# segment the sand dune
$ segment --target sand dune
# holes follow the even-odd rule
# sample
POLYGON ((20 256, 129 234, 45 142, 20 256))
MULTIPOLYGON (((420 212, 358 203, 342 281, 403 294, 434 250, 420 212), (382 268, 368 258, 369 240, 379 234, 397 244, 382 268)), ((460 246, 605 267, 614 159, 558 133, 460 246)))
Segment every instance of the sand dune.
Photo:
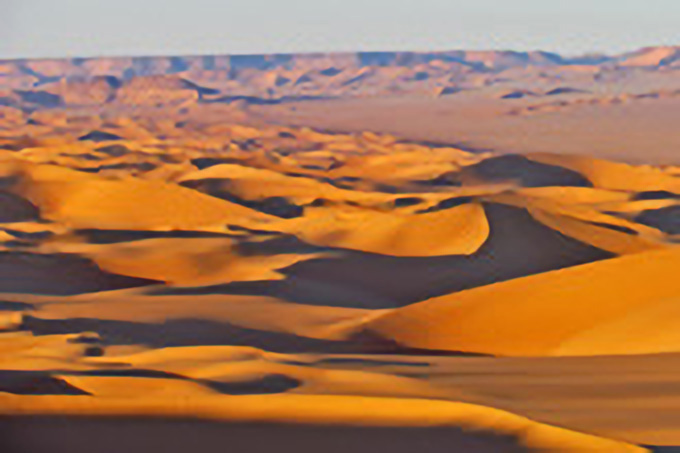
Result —
POLYGON ((0 192, 0 205, 1 211, 0 218, 0 222, 17 222, 35 220, 39 217, 39 213, 36 207, 27 200, 11 193, 4 192, 0 192))
MULTIPOLYGON (((244 421, 257 422, 272 422, 278 417, 289 419, 288 408, 295 407, 293 418, 315 424, 352 425, 365 420, 354 408, 357 401, 365 412, 373 413, 378 425, 401 423, 411 426, 413 422, 422 426, 417 420, 427 419, 425 426, 449 426, 480 432, 491 430, 503 436, 514 437, 515 450, 511 449, 514 441, 502 443, 493 439, 484 440, 483 435, 477 434, 477 445, 482 448, 493 449, 504 444, 506 451, 521 451, 522 446, 542 450, 559 451, 615 449, 619 451, 645 451, 637 447, 537 424, 496 410, 453 403, 441 403, 416 400, 363 399, 336 397, 270 397, 265 398, 251 397, 239 397, 238 402, 223 398, 197 398, 188 406, 201 413, 233 420, 229 413, 238 403, 238 411, 244 414, 244 421), (337 408, 320 420, 319 415, 330 407, 337 408)), ((163 407, 162 402, 150 400, 150 404, 112 399, 104 399, 97 403, 81 399, 77 405, 80 414, 113 413, 126 416, 133 408, 135 413, 150 415, 161 413, 165 416, 182 415, 171 407, 163 407)), ((42 404, 44 414, 66 413, 71 406, 60 406, 57 397, 53 397, 50 405, 42 404)), ((16 407, 16 399, 4 397, 3 407, 16 407)), ((475 440, 469 439, 470 445, 475 445, 475 440)), ((319 447, 327 442, 318 442, 319 447)))
POLYGON ((44 218, 60 221, 77 228, 188 229, 198 226, 216 226, 230 224, 234 219, 258 221, 266 221, 268 216, 173 185, 166 184, 162 182, 133 179, 118 181, 89 176, 60 167, 28 166, 16 191, 37 206, 44 218))
POLYGON ((151 279, 129 277, 103 271, 91 261, 80 257, 66 254, 38 254, 23 252, 0 251, 0 291, 12 293, 69 294, 107 290, 148 285, 156 282, 151 279))
POLYGON ((542 154, 531 154, 531 158, 547 163, 552 163, 578 171, 589 179, 595 187, 612 190, 635 191, 665 190, 674 193, 680 192, 680 181, 661 169, 648 166, 633 166, 622 163, 611 162, 585 157, 562 156, 542 154))
POLYGON ((369 52, 333 55, 271 55, 12 61, 0 65, 0 178, 0 450, 9 452, 199 450, 269 451, 284 446, 302 451, 639 451, 680 445, 678 298, 680 175, 676 160, 677 48, 665 47, 616 56, 563 57, 545 52, 369 52))
POLYGON ((671 64, 680 59, 680 50, 677 48, 668 46, 670 47, 645 48, 627 55, 618 64, 622 66, 658 66, 671 64))
POLYGON ((89 257, 102 269, 124 275, 161 281, 171 285, 186 286, 199 286, 224 283, 235 281, 258 281, 285 278, 275 270, 291 266, 297 262, 322 256, 321 254, 278 254, 267 256, 243 256, 238 253, 237 243, 229 239, 197 238, 158 238, 133 242, 106 245, 76 244, 65 244, 55 247, 61 251, 89 257))
MULTIPOLYGON (((393 311, 369 323, 367 328, 409 347, 506 355, 570 355, 569 344, 582 334, 595 335, 599 327, 603 326, 603 343, 607 343, 607 324, 628 316, 630 329, 656 329, 656 323, 645 324, 650 320, 648 315, 637 317, 632 315, 636 310, 649 311, 649 307, 672 303, 677 291, 670 276, 680 255, 677 249, 673 249, 643 253, 523 278, 436 298, 393 311), (433 317, 455 320, 455 324, 432 322, 433 317), (510 344, 506 338, 514 338, 510 344)), ((669 345, 662 336, 657 341, 647 341, 645 347, 635 347, 633 351, 649 353, 668 351, 669 345)), ((588 349, 579 348, 572 353, 595 355, 612 353, 606 346, 600 349, 597 342, 591 341, 588 349)), ((627 348, 619 348, 618 352, 625 353, 627 348)))
POLYGON ((287 227, 289 231, 305 241, 315 245, 344 248, 388 255, 403 256, 470 255, 477 251, 488 238, 488 224, 481 205, 470 203, 446 210, 413 216, 377 212, 363 209, 351 208, 320 208, 314 209, 298 222, 287 227))

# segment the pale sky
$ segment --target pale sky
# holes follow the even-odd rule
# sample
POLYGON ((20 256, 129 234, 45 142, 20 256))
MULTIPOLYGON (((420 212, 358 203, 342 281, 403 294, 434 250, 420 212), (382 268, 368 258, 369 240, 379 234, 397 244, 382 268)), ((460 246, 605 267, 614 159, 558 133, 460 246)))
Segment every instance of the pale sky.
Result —
POLYGON ((116 56, 351 51, 406 50, 498 49, 555 51, 569 55, 591 52, 621 52, 651 45, 680 45, 680 0, 0 0, 0 58, 86 56, 116 56))

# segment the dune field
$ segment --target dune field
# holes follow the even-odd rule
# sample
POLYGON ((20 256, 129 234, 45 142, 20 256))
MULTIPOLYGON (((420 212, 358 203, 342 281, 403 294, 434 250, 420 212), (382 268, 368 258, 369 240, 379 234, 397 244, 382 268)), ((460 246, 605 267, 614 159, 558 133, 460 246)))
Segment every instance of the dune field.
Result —
POLYGON ((680 451, 680 160, 677 122, 680 118, 680 48, 663 47, 616 56, 563 57, 547 53, 494 52, 392 53, 0 61, 0 453, 208 451, 385 452, 680 451))

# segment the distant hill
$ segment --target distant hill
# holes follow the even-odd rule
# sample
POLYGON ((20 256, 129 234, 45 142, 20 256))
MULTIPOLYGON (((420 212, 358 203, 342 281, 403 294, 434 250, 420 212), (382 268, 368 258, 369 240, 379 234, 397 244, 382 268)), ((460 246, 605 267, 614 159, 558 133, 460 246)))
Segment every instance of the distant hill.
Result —
MULTIPOLYGON (((479 82, 480 77, 493 77, 508 73, 526 73, 527 78, 535 76, 537 71, 568 72, 588 70, 601 74, 640 70, 662 70, 668 68, 680 68, 680 47, 652 47, 620 55, 591 55, 567 57, 548 52, 482 51, 404 52, 370 52, 319 54, 223 55, 199 56, 75 58, 68 59, 0 60, 0 79, 4 88, 15 92, 0 96, 0 101, 5 105, 24 102, 26 97, 17 94, 17 90, 43 92, 63 97, 77 98, 73 103, 66 100, 66 104, 83 104, 111 101, 115 96, 114 91, 126 86, 129 81, 143 77, 155 77, 148 84, 160 82, 159 75, 175 78, 175 82, 162 82, 181 90, 195 91, 202 102, 232 102, 236 100, 290 100, 323 97, 354 97, 404 93, 440 95, 443 89, 455 93, 479 82), (84 89, 90 94, 73 96, 67 93, 76 89, 79 93, 90 80, 97 86, 84 89)), ((60 105, 61 101, 41 94, 29 97, 39 102, 28 102, 41 107, 60 105)))

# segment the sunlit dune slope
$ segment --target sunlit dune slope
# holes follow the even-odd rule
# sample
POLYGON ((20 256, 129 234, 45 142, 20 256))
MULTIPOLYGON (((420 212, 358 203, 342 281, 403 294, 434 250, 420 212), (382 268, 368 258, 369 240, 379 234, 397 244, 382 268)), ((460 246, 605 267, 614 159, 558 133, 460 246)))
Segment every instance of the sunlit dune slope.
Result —
MULTIPOLYGON (((397 399, 337 396, 301 395, 224 397, 201 394, 194 391, 191 398, 181 405, 160 398, 136 399, 72 397, 56 396, 47 397, 23 396, 2 396, 3 412, 12 414, 77 415, 158 416, 175 418, 192 414, 201 418, 237 422, 256 422, 305 424, 315 426, 354 426, 359 425, 379 427, 406 426, 424 427, 431 426, 458 428, 487 435, 492 438, 496 435, 509 436, 516 447, 512 450, 507 442, 504 451, 522 451, 526 448, 538 451, 645 451, 645 449, 628 444, 539 424, 499 410, 460 403, 443 402, 401 398, 397 399)), ((489 443, 491 449, 495 443, 489 443)))
POLYGON ((297 254, 293 253, 249 256, 239 253, 238 244, 227 238, 156 238, 127 243, 103 244, 56 243, 50 246, 60 251, 89 257, 102 269, 124 275, 157 280, 173 285, 191 285, 196 286, 243 281, 277 280, 284 277, 275 270, 291 266, 297 262, 322 256, 321 254, 297 254))
POLYGON ((649 166, 633 166, 623 163, 607 161, 586 156, 567 156, 555 154, 536 153, 528 155, 531 159, 571 169, 582 174, 590 180, 594 186, 598 188, 636 192, 662 190, 678 194, 680 190, 680 180, 676 177, 660 168, 649 166))
POLYGON ((621 329, 624 323, 629 332, 658 332, 660 319, 675 301, 679 287, 673 275, 680 261, 680 250, 673 249, 643 253, 522 278, 436 298, 393 311, 367 324, 371 331, 409 347, 506 355, 551 355, 625 353, 629 351, 625 345, 630 341, 633 352, 658 352, 678 349, 671 340, 675 329, 662 333, 649 333, 641 346, 634 335, 618 345, 614 339, 624 340, 614 323, 621 329), (580 335, 586 335, 591 341, 579 342, 580 335))
POLYGON ((269 216, 174 185, 158 181, 145 181, 138 179, 109 180, 60 167, 36 166, 25 166, 13 191, 19 194, 39 208, 42 217, 63 223, 76 228, 143 229, 189 229, 197 227, 218 227, 230 224, 266 222, 269 216))
MULTIPOLYGON (((125 290, 63 297, 29 296, 22 295, 28 306, 19 305, 25 310, 11 312, 13 320, 26 314, 34 318, 24 320, 25 324, 40 334, 54 330, 81 332, 85 330, 95 330, 97 325, 112 343, 126 343, 137 338, 155 344, 182 344, 189 339, 191 344, 230 344, 255 345, 258 334, 269 349, 285 349, 295 345, 293 337, 287 343, 283 337, 268 334, 272 332, 297 336, 299 350, 306 349, 302 337, 323 340, 344 340, 351 329, 364 320, 379 315, 380 311, 341 307, 317 306, 309 304, 298 304, 269 296, 211 294, 194 296, 147 294, 138 290, 125 290), (193 320, 204 320, 202 331, 193 333, 188 329, 181 330, 181 322, 193 320), (155 339, 143 329, 152 330, 149 326, 153 326, 164 335, 155 339), (173 331, 171 322, 176 322, 178 328, 173 331)), ((11 297, 16 300, 18 295, 11 297)))
POLYGON ((398 256, 469 255, 477 251, 487 238, 489 229, 483 208, 478 204, 467 204, 442 211, 412 216, 395 213, 383 213, 357 208, 315 208, 300 220, 291 220, 285 229, 311 244, 337 247, 398 256))

